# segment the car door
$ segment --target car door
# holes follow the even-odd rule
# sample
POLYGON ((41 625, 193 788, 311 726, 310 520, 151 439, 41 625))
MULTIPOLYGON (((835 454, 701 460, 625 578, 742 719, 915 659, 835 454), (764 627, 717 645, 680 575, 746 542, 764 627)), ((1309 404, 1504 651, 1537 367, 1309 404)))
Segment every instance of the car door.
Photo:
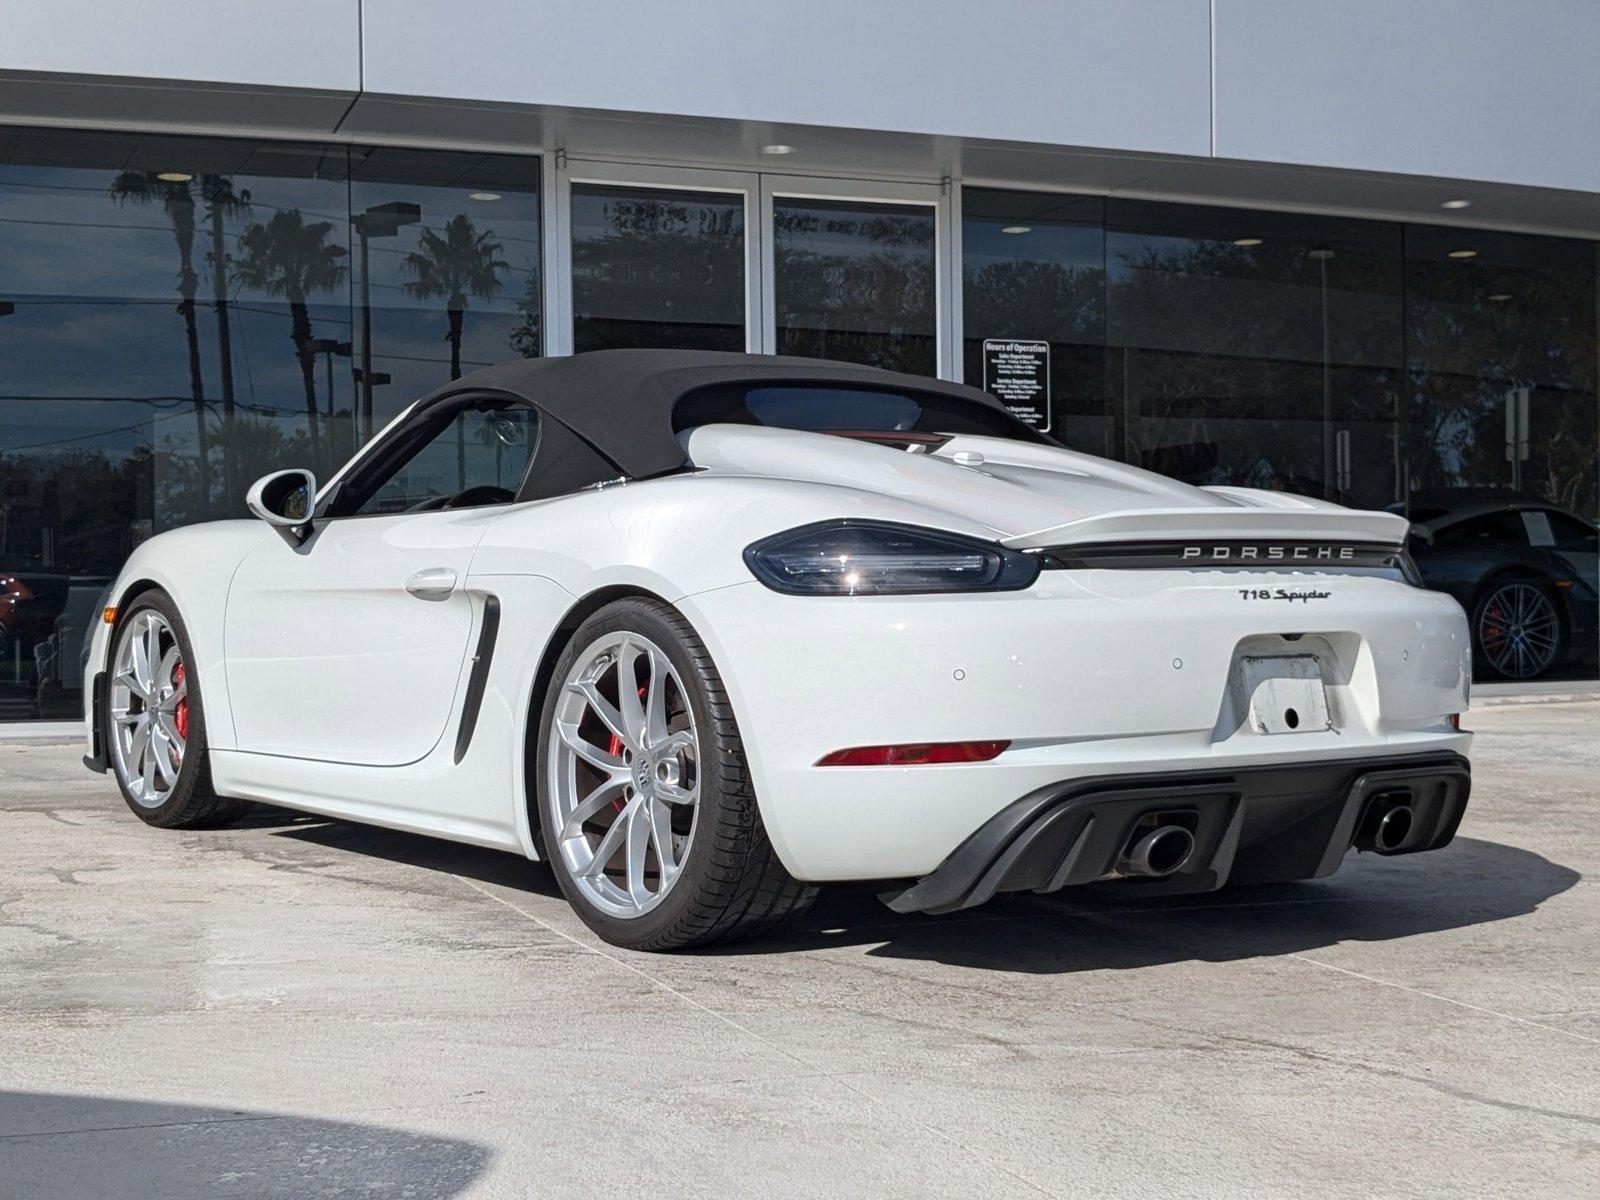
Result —
POLYGON ((395 766, 422 759, 443 737, 468 662, 476 605, 465 586, 474 550, 487 527, 512 499, 522 480, 538 430, 534 410, 483 398, 455 401, 445 410, 422 410, 383 437, 394 445, 374 447, 325 500, 311 536, 301 545, 291 537, 269 537, 247 555, 231 582, 225 620, 226 676, 239 750, 349 764, 395 766))

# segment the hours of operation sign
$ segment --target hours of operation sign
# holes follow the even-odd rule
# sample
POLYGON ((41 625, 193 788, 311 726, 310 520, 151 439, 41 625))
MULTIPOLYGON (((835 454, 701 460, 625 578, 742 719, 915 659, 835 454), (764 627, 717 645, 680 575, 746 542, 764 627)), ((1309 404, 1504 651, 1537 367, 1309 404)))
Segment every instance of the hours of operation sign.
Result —
POLYGON ((1048 342, 1005 339, 986 339, 983 343, 984 389, 1005 405, 1012 414, 1030 426, 1048 432, 1051 426, 1051 409, 1048 342))

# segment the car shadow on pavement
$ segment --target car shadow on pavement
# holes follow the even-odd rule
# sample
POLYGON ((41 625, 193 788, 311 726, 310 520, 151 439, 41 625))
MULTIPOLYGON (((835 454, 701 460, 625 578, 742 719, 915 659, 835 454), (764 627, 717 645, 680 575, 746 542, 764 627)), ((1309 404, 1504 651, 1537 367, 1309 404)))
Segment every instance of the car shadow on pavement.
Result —
POLYGON ((49 1093, 0 1091, 0 1194, 37 1200, 82 1200, 86 1197, 160 1197, 164 1200, 226 1200, 231 1197, 300 1199, 307 1196, 384 1195, 456 1197, 484 1173, 493 1152, 477 1143, 373 1125, 255 1111, 49 1093))
POLYGON ((796 926, 739 952, 771 953, 861 944, 872 956, 930 960, 977 969, 1041 974, 1138 968, 1183 961, 1226 961, 1313 951, 1341 943, 1388 941, 1524 916, 1581 880, 1581 874, 1524 849, 1477 839, 1459 838, 1440 852, 1387 859, 1352 853, 1335 876, 1315 881, 1237 887, 1195 896, 1142 899, 1128 894, 1128 884, 1114 884, 1045 895, 1011 894, 976 908, 941 916, 897 915, 884 908, 873 890, 854 886, 825 889, 814 908, 796 926))
POLYGON ((254 827, 268 830, 276 836, 332 849, 559 899, 562 895, 548 867, 512 853, 488 849, 429 836, 288 811, 258 804, 250 815, 235 824, 236 828, 254 827))
MULTIPOLYGON (((1580 873, 1526 850, 1492 841, 1459 837, 1440 852, 1391 858, 1350 853, 1336 874, 1324 880, 1230 888, 1201 895, 1140 900, 1127 883, 1074 889, 1047 895, 1009 893, 979 907, 945 915, 897 914, 883 905, 871 885, 834 885, 823 888, 813 909, 791 925, 759 940, 699 952, 705 955, 756 955, 859 946, 872 956, 921 959, 999 972, 1053 973, 1136 968, 1187 960, 1221 961, 1313 951, 1343 942, 1392 940, 1524 916, 1580 881, 1580 873)), ((509 854, 378 828, 266 810, 256 820, 286 837, 560 900, 560 892, 548 868, 509 854)))

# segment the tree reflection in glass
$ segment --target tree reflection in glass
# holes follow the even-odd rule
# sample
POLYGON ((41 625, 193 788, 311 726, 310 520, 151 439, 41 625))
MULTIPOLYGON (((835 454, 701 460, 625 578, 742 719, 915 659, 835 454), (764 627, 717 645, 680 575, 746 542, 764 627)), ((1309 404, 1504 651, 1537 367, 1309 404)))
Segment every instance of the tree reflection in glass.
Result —
POLYGON ((924 375, 936 374, 935 218, 932 207, 781 198, 774 205, 775 299, 778 353, 842 360, 924 375))
POLYGON ((1391 503, 1404 492, 1398 440, 1403 334, 1398 228, 1379 223, 1114 200, 1107 205, 1107 383, 1123 424, 1122 457, 1193 483, 1261 487, 1375 506, 1391 503))
POLYGON ((170 224, 177 247, 179 267, 177 289, 181 297, 178 311, 184 322, 190 390, 194 407, 196 442, 194 493, 198 520, 210 516, 210 495, 207 410, 201 361, 196 300, 199 278, 193 268, 196 214, 192 175, 183 172, 123 171, 116 176, 108 190, 112 198, 123 204, 159 204, 170 224))
POLYGON ((343 285, 347 269, 341 260, 348 254, 344 247, 327 242, 334 228, 332 221, 306 222, 297 207, 275 212, 266 222, 251 224, 239 238, 240 257, 234 268, 235 278, 245 286, 286 300, 290 311, 290 337, 299 366, 305 399, 311 455, 316 469, 327 471, 320 434, 315 372, 315 356, 309 298, 318 292, 330 292, 343 285))
POLYGON ((579 184, 572 188, 572 262, 574 351, 640 347, 740 351, 746 346, 744 299, 744 202, 742 194, 579 184))
MULTIPOLYGON (((445 298, 448 324, 446 336, 450 347, 450 380, 461 378, 461 349, 463 322, 469 296, 488 301, 501 289, 501 274, 509 270, 509 265, 501 256, 502 245, 493 239, 492 230, 479 234, 468 216, 460 213, 448 222, 443 236, 426 227, 420 231, 420 249, 407 254, 401 263, 410 280, 404 285, 407 291, 420 299, 445 298)), ((457 454, 459 487, 466 487, 466 454, 463 426, 457 425, 457 454)))
POLYGON ((403 268, 410 277, 405 290, 421 299, 445 298, 448 324, 446 337, 450 347, 450 380, 461 378, 462 327, 469 296, 488 301, 502 288, 500 275, 510 269, 491 230, 480 234, 469 217, 460 213, 447 223, 443 237, 429 228, 420 232, 420 248, 404 256, 403 268))

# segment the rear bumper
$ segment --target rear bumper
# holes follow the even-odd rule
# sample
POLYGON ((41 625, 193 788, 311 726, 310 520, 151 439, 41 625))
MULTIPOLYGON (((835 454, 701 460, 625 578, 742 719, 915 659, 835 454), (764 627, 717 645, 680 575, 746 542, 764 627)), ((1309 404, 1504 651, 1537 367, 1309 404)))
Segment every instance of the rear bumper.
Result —
POLYGON ((1461 607, 1449 597, 1380 578, 1324 575, 1274 576, 1222 572, 1048 571, 1027 591, 989 594, 831 598, 785 597, 753 581, 679 600, 718 664, 733 704, 764 826, 787 870, 807 882, 916 878, 928 875, 998 812, 1039 789, 1160 774, 1185 780, 1204 772, 1241 772, 1288 763, 1336 763, 1467 752, 1471 739, 1450 721, 1467 707, 1468 633, 1461 607), (1321 657, 1337 728, 1282 735, 1257 734, 1243 713, 1236 681, 1244 654, 1314 651, 1321 657), (827 753, 857 745, 1008 739, 1007 750, 991 762, 903 767, 816 766, 827 753), (1253 591, 1286 587, 1317 592, 1310 601, 1259 600, 1253 591))
POLYGON ((1470 766, 1461 755, 1448 755, 1275 765, 1251 769, 1080 780, 1041 788, 1008 805, 976 830, 933 872, 882 897, 896 911, 946 912, 980 904, 1002 891, 1047 892, 1097 881, 1123 879, 1117 868, 1139 822, 1159 814, 1184 821, 1194 834, 1194 848, 1179 871, 1160 879, 1125 879, 1138 895, 1206 892, 1231 882, 1250 883, 1322 877, 1335 872, 1348 849, 1360 843, 1377 805, 1409 804, 1413 818, 1404 839, 1380 853, 1399 854, 1438 849, 1453 839, 1470 795, 1470 766))

